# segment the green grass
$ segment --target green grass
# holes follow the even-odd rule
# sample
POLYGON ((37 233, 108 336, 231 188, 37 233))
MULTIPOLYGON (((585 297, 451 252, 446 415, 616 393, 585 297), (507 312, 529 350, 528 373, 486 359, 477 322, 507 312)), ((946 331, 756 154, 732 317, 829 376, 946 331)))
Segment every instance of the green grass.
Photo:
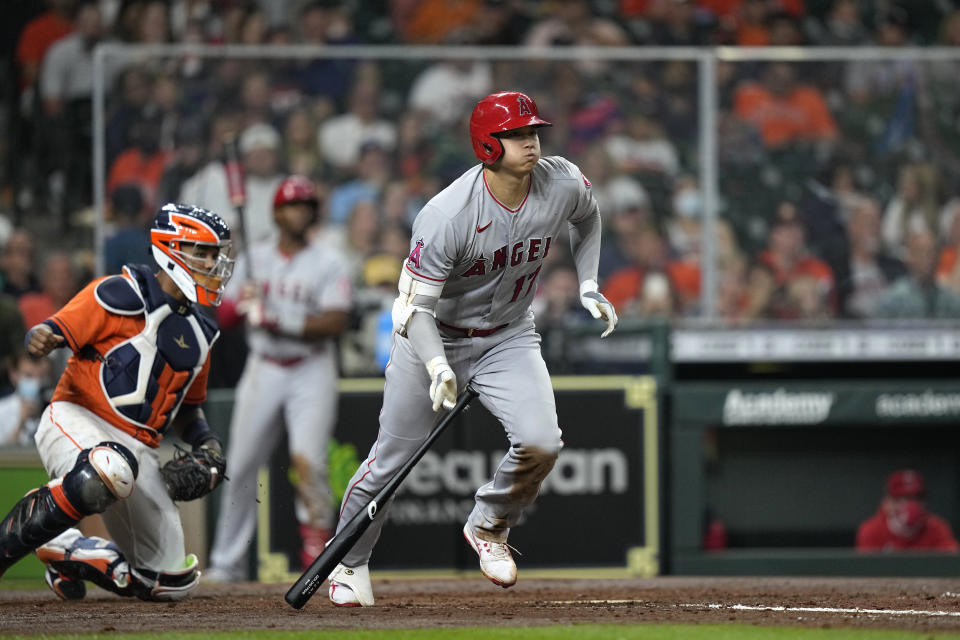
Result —
MULTIPOLYGON (((639 640, 926 640, 960 640, 960 634, 941 634, 926 632, 888 631, 860 629, 838 629, 767 627, 732 625, 646 625, 638 626, 592 625, 504 628, 462 628, 415 630, 318 631, 263 631, 120 634, 58 635, 29 636, 34 639, 55 640, 108 638, 112 640, 197 640, 201 639, 228 640, 378 640, 385 637, 395 640, 639 640)), ((27 636, 7 636, 13 638, 24 638, 27 636)))

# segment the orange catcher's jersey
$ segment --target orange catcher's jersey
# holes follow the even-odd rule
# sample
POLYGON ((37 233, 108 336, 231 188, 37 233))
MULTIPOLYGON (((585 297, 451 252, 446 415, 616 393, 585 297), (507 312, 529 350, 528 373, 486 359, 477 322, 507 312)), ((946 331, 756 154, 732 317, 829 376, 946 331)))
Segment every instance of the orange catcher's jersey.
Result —
POLYGON ((73 353, 54 393, 53 401, 66 401, 85 407, 111 424, 150 446, 156 447, 182 403, 199 404, 205 400, 210 350, 219 333, 214 321, 197 312, 195 305, 178 303, 163 292, 149 266, 126 267, 123 275, 109 276, 93 281, 45 323, 63 337, 73 353))

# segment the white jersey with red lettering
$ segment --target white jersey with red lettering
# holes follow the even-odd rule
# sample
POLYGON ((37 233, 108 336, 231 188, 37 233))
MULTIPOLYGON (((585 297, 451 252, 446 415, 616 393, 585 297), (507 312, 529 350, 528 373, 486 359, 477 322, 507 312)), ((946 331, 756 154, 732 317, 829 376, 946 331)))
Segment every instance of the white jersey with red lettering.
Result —
MULTIPOLYGON (((346 263, 336 251, 313 243, 292 255, 283 254, 274 241, 253 245, 248 256, 241 256, 225 297, 235 301, 251 272, 260 286, 265 316, 280 327, 280 334, 263 327, 248 327, 249 354, 235 394, 228 450, 231 480, 222 491, 222 505, 211 556, 211 574, 222 580, 247 580, 247 555, 255 532, 256 514, 257 471, 268 461, 284 427, 287 431, 291 463, 297 474, 295 509, 305 550, 309 540, 328 539, 336 509, 327 477, 327 447, 336 419, 338 374, 335 338, 309 340, 282 334, 283 326, 302 327, 306 317, 330 311, 348 311, 352 303, 352 291, 346 263)), ((318 550, 309 552, 311 561, 318 550)))
MULTIPOLYGON (((543 157, 534 169, 526 199, 513 210, 502 204, 490 193, 480 165, 468 171, 427 203, 414 222, 411 252, 404 269, 415 279, 444 286, 436 310, 437 320, 453 326, 486 329, 506 324, 526 315, 533 299, 542 263, 565 227, 597 214, 597 206, 588 181, 577 167, 562 157, 543 157)), ((597 277, 592 274, 580 273, 580 280, 597 277)))
MULTIPOLYGON (((565 227, 570 224, 570 238, 590 238, 577 244, 575 255, 580 280, 595 279, 599 249, 599 213, 590 184, 575 165, 560 157, 542 158, 534 168, 525 200, 513 210, 501 204, 487 188, 482 165, 470 169, 425 205, 414 222, 409 256, 403 269, 417 281, 443 286, 435 313, 445 355, 461 389, 468 383, 479 393, 479 401, 502 423, 510 446, 490 481, 477 489, 473 511, 464 515, 471 529, 480 539, 504 541, 527 507, 533 502, 562 445, 550 376, 542 356, 530 306, 544 258, 554 251, 565 227)), ((378 438, 350 482, 341 509, 340 523, 349 522, 400 468, 443 415, 434 413, 429 393, 430 379, 423 362, 408 338, 395 331, 390 361, 385 372, 384 398, 378 438)), ((387 515, 380 512, 365 534, 342 561, 353 568, 368 561, 387 515)), ((385 512, 391 505, 378 505, 385 512)))

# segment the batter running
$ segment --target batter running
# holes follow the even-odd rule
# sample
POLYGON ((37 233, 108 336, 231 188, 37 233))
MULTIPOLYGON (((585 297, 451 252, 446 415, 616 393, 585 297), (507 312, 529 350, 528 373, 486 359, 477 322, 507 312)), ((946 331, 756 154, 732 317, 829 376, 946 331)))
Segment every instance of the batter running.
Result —
MULTIPOLYGON (((477 490, 474 508, 462 530, 466 540, 478 554, 482 573, 497 585, 510 588, 517 581, 517 569, 507 544, 509 532, 538 494, 540 485, 553 466, 562 445, 553 392, 530 307, 544 259, 567 226, 580 283, 581 302, 593 316, 608 322, 602 338, 614 330, 618 319, 614 308, 598 291, 597 270, 601 233, 600 215, 589 182, 575 165, 560 157, 541 158, 537 128, 551 124, 540 118, 535 101, 521 92, 503 92, 489 95, 474 106, 469 129, 474 152, 482 164, 469 170, 426 204, 414 221, 410 252, 399 281, 399 295, 393 306, 393 347, 387 368, 379 434, 368 455, 351 480, 343 502, 340 524, 347 523, 384 485, 424 439, 439 419, 435 412, 453 407, 459 390, 470 381, 484 406, 503 424, 510 446, 490 481, 477 490)), ((337 606, 370 606, 375 604, 367 565, 385 519, 381 514, 330 576, 329 599, 337 606)))

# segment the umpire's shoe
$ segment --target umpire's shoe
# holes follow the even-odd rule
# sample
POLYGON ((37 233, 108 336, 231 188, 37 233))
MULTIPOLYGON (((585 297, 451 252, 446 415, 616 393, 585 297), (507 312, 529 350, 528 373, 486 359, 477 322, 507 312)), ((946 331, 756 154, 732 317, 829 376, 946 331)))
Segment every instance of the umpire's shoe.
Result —
POLYGON ((374 601, 368 568, 366 564, 355 567, 348 567, 340 563, 330 575, 329 599, 336 606, 350 607, 361 606, 374 606, 374 601))
POLYGON ((513 586, 517 580, 517 568, 512 556, 509 545, 505 543, 488 541, 477 537, 468 523, 464 526, 463 534, 468 543, 478 554, 482 573, 496 585, 506 588, 513 586))

